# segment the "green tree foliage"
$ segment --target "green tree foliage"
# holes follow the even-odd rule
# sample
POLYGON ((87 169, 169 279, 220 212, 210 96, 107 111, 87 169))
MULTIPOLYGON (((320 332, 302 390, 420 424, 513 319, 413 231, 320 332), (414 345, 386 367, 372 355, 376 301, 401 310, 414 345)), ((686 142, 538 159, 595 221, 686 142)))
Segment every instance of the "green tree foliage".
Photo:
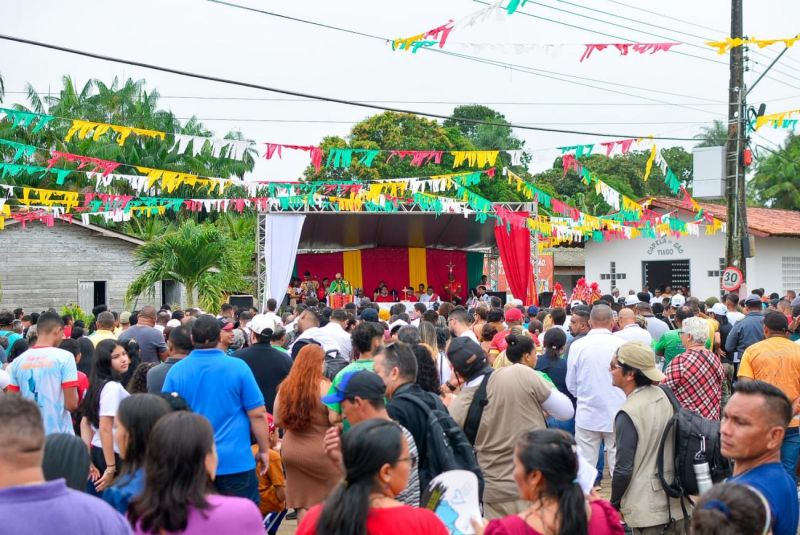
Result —
MULTIPOLYGON (((28 107, 15 106, 19 109, 52 115, 59 118, 34 135, 30 129, 12 129, 8 120, 0 121, 0 137, 34 145, 46 150, 38 151, 32 164, 41 165, 49 158, 48 150, 55 150, 121 162, 128 164, 222 178, 241 177, 254 167, 255 150, 250 150, 241 161, 229 158, 225 148, 219 157, 213 156, 209 145, 195 157, 190 150, 180 154, 170 135, 165 141, 157 138, 130 136, 122 147, 117 143, 113 132, 108 132, 95 141, 90 136, 82 140, 75 136, 68 142, 64 140, 74 118, 153 130, 192 135, 209 136, 214 135, 194 118, 182 125, 172 112, 159 107, 159 94, 157 90, 147 91, 143 80, 127 79, 122 85, 116 77, 110 85, 98 79, 90 79, 81 86, 69 76, 63 76, 63 86, 56 95, 41 96, 28 84, 28 107)), ((75 174, 56 189, 94 190, 94 185, 81 174, 75 174)), ((40 179, 22 175, 13 179, 13 183, 48 188, 54 188, 54 179, 51 175, 40 179)), ((171 194, 196 198, 218 196, 195 188, 182 187, 171 194)), ((130 193, 123 184, 114 184, 113 192, 130 193)), ((223 137, 229 139, 242 139, 241 132, 230 132, 223 137)), ((130 167, 120 167, 119 173, 137 174, 136 170, 130 167)), ((58 166, 68 168, 71 164, 60 162, 58 166)))
MULTIPOLYGON (((647 181, 643 180, 647 160, 649 156, 649 152, 632 151, 625 155, 619 155, 609 158, 602 154, 594 154, 581 159, 582 163, 598 178, 621 193, 635 200, 649 196, 674 196, 664 182, 664 177, 659 168, 654 165, 647 181)), ((564 176, 561 158, 556 158, 553 168, 534 176, 533 182, 539 188, 554 195, 580 210, 593 215, 606 215, 613 210, 595 191, 594 186, 585 185, 578 174, 571 170, 564 176)), ((688 184, 692 182, 692 155, 681 147, 673 147, 662 150, 662 155, 678 178, 688 184)))
POLYGON ((182 283, 186 290, 188 307, 194 306, 194 295, 196 291, 199 305, 207 310, 217 310, 228 292, 245 290, 248 286, 245 276, 249 259, 242 249, 231 245, 224 234, 217 226, 207 223, 200 224, 188 219, 179 227, 151 240, 136 250, 135 257, 143 271, 129 286, 125 300, 130 302, 142 294, 152 295, 154 286, 162 280, 169 279, 182 283))
POLYGON ((704 147, 725 146, 728 138, 728 129, 726 123, 721 120, 714 120, 711 126, 701 127, 700 132, 693 137, 700 142, 696 147, 704 147))
POLYGON ((751 200, 757 204, 774 208, 800 210, 800 135, 789 135, 783 147, 758 161, 755 175, 748 185, 748 194, 751 200))

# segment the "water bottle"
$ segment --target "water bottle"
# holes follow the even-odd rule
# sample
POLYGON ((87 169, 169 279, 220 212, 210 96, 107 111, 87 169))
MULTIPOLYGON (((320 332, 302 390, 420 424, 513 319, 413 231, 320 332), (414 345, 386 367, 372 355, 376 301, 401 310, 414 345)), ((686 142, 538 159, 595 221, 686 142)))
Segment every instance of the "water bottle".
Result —
POLYGON ((697 484, 699 494, 701 495, 713 487, 713 482, 710 475, 709 463, 706 462, 705 455, 700 458, 695 458, 693 466, 697 484))

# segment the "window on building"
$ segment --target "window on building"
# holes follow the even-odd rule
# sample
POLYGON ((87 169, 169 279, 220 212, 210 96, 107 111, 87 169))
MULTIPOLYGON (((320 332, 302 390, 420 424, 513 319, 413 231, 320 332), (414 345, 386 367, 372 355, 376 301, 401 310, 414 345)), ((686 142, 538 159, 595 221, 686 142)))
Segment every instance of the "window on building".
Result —
POLYGON ((78 281, 78 306, 85 311, 90 311, 96 306, 107 304, 107 281, 78 281))
POLYGON ((800 287, 800 256, 782 256, 782 280, 783 292, 789 290, 793 290, 797 291, 800 287))

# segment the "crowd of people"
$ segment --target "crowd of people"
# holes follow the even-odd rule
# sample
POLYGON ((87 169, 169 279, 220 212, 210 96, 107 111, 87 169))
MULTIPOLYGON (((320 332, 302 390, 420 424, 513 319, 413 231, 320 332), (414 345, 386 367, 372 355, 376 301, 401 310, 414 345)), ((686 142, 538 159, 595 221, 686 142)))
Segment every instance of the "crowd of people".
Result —
POLYGON ((452 469, 468 470, 478 479, 482 516, 471 519, 475 533, 498 534, 796 534, 798 530, 798 460, 800 449, 800 301, 794 292, 703 299, 672 291, 604 295, 593 302, 573 301, 565 307, 541 308, 480 293, 463 306, 447 302, 400 303, 382 307, 368 297, 332 310, 310 294, 289 308, 270 298, 262 312, 225 305, 216 313, 149 307, 117 313, 98 306, 90 323, 50 312, 0 311, 0 513, 15 533, 272 534, 295 517, 299 534, 446 534, 445 522, 427 508, 431 480, 452 469), (686 430, 689 424, 704 429, 698 451, 686 430))

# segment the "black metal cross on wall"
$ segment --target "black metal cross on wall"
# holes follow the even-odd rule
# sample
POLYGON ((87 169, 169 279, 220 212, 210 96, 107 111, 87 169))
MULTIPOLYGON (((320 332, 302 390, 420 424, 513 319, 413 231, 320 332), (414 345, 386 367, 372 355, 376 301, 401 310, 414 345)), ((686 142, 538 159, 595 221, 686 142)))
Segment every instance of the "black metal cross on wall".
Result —
POLYGON ((616 262, 611 261, 610 264, 610 273, 602 274, 601 272, 600 276, 601 280, 610 280, 612 289, 617 286, 617 281, 620 280, 626 279, 626 273, 618 273, 616 269, 616 262))

